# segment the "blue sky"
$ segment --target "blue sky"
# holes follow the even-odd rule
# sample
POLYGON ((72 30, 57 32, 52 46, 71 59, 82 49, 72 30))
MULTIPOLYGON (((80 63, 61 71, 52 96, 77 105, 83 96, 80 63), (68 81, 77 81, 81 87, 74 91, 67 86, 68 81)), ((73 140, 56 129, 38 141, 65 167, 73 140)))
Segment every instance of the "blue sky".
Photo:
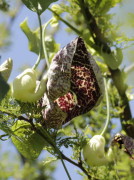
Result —
MULTIPOLYGON (((13 59, 13 70, 10 79, 10 83, 20 72, 20 68, 25 65, 27 64, 28 65, 33 66, 37 58, 37 55, 33 53, 28 50, 28 41, 26 37, 19 27, 19 25, 27 16, 29 24, 31 28, 38 27, 37 16, 34 12, 32 12, 25 7, 23 7, 21 11, 18 15, 11 29, 12 33, 11 38, 12 44, 8 51, 2 52, 1 53, 2 58, 1 61, 2 62, 6 59, 10 57, 13 59)), ((75 35, 67 34, 65 30, 64 30, 66 26, 65 25, 61 23, 61 27, 60 30, 55 37, 55 39, 57 43, 61 44, 61 48, 62 47, 64 46, 77 36, 75 35)), ((56 180, 62 180, 60 179, 68 180, 68 179, 60 162, 54 176, 56 180)), ((67 166, 72 178, 73 179, 82 180, 81 176, 76 173, 75 174, 76 167, 71 165, 70 164, 66 162, 67 166)), ((12 152, 16 152, 11 143, 9 141, 7 142, 1 142, 2 146, 1 149, 3 153, 6 150, 11 150, 12 152)), ((130 4, 129 2, 128 4, 124 10, 124 13, 126 10, 126 13, 133 10, 133 6, 132 0, 129 0, 130 4)), ((51 18, 51 14, 48 10, 43 15, 42 17, 45 22, 49 19, 51 18)), ((119 21, 121 17, 123 12, 122 7, 118 8, 117 6, 117 9, 112 11, 118 12, 116 11, 119 10, 120 12, 119 21)), ((70 150, 64 149, 66 155, 70 155, 70 150)), ((132 108, 134 104, 132 101, 131 104, 131 108, 132 108)))

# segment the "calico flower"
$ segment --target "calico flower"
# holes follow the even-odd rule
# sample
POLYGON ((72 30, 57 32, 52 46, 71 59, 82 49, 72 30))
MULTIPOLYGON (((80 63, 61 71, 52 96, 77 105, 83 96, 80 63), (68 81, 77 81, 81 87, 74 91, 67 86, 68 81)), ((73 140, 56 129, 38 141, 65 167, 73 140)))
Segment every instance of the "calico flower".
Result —
POLYGON ((104 147, 105 145, 105 140, 103 136, 99 135, 95 135, 95 137, 94 135, 83 149, 83 155, 85 160, 89 166, 97 166, 104 165, 107 161, 105 155, 104 147))
POLYGON ((110 147, 106 155, 105 150, 105 138, 101 135, 96 135, 94 136, 93 136, 83 148, 83 156, 86 162, 89 166, 100 166, 105 165, 113 159, 113 152, 111 148, 110 147))
POLYGON ((82 39, 82 38, 78 37, 58 52, 53 59, 48 72, 47 91, 44 96, 42 100, 42 105, 47 107, 43 111, 43 124, 47 126, 47 127, 58 128, 64 124, 68 122, 75 117, 88 112, 95 106, 98 105, 102 98, 104 91, 103 79, 100 70, 92 56, 88 52, 82 39))

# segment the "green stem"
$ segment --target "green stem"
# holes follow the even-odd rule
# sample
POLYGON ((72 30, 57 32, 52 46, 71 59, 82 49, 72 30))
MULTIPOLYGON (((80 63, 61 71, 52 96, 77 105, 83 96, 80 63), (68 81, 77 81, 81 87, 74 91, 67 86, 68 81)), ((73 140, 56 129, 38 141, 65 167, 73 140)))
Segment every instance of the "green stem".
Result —
MULTIPOLYGON (((58 14, 50 8, 47 9, 53 13, 53 14, 57 16, 60 21, 61 21, 71 29, 77 34, 80 36, 84 36, 83 35, 82 32, 77 29, 68 22, 65 20, 60 16, 58 15, 60 14, 58 14)), ((87 44, 91 46, 93 48, 95 48, 93 42, 90 40, 86 38, 85 40, 84 37, 83 38, 87 44)))
POLYGON ((41 60, 42 52, 42 27, 41 18, 39 14, 40 13, 37 13, 38 17, 39 24, 40 32, 40 41, 39 50, 39 54, 36 62, 33 67, 34 71, 36 69, 39 64, 41 60))
POLYGON ((124 69, 124 70, 127 75, 132 72, 133 72, 134 68, 134 63, 132 64, 124 69))
POLYGON ((59 156, 63 166, 67 175, 69 179, 70 180, 72 180, 70 175, 67 169, 62 157, 62 153, 61 152, 55 144, 53 140, 46 130, 43 128, 42 129, 43 133, 35 127, 35 126, 31 121, 31 124, 36 132, 46 140, 44 141, 47 141, 56 151, 59 156))
POLYGON ((63 166, 67 175, 69 179, 70 180, 71 180, 70 174, 69 173, 64 162, 60 151, 57 147, 53 141, 53 140, 46 130, 44 129, 43 129, 45 133, 49 139, 55 149, 59 155, 60 158, 63 166))
POLYGON ((100 135, 104 135, 105 132, 108 126, 110 118, 110 108, 109 101, 108 92, 106 80, 104 77, 105 92, 106 96, 106 100, 107 112, 107 117, 105 125, 103 129, 103 130, 100 135))
POLYGON ((49 65, 49 60, 48 53, 46 47, 45 37, 46 33, 46 29, 49 24, 52 20, 51 18, 44 26, 43 29, 43 48, 44 54, 46 61, 46 63, 49 70, 50 63, 49 65))
POLYGON ((60 14, 58 14, 50 8, 47 9, 53 13, 53 14, 57 16, 59 20, 63 22, 65 24, 71 29, 79 35, 81 36, 82 35, 81 31, 80 31, 73 26, 65 20, 60 16, 58 15, 60 14))

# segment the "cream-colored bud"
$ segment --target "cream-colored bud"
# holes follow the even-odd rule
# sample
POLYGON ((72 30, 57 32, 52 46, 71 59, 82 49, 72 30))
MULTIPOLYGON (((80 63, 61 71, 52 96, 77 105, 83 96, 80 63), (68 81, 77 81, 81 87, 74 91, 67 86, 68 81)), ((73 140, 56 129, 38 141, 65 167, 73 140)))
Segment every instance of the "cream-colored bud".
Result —
POLYGON ((101 166, 107 164, 108 161, 105 155, 105 149, 104 151, 105 144, 105 140, 103 136, 99 135, 96 135, 92 137, 89 141, 83 148, 83 155, 86 162, 89 166, 101 166))
POLYGON ((36 72, 34 69, 29 68, 25 70, 24 71, 14 79, 11 89, 12 93, 12 96, 17 100, 19 100, 23 102, 34 102, 40 99, 43 95, 46 89, 46 84, 47 78, 45 75, 40 82, 35 80, 37 79, 36 72))
POLYGON ((8 59, 7 59, 4 63, 0 65, 0 73, 6 82, 8 80, 12 70, 13 62, 11 58, 10 58, 8 59))

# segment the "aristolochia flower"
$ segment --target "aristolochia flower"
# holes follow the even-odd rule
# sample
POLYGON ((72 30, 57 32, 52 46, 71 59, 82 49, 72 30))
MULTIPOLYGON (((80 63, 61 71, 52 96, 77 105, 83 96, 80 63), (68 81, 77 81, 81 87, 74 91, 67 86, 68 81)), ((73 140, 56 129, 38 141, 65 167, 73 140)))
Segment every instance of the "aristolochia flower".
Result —
POLYGON ((105 140, 103 136, 99 135, 96 135, 92 137, 89 141, 83 148, 83 155, 86 162, 89 166, 101 166, 107 164, 108 160, 108 159, 105 155, 105 149, 104 151, 105 144, 105 140))
POLYGON ((88 52, 82 39, 82 38, 78 37, 66 46, 59 51, 54 57, 48 72, 47 91, 44 96, 42 100, 43 100, 42 105, 44 105, 47 107, 43 111, 43 116, 44 120, 43 121, 44 125, 50 127, 57 128, 71 120, 73 118, 82 114, 86 113, 99 103, 101 99, 104 92, 104 88, 102 76, 100 72, 99 68, 96 63, 92 57, 88 52))
POLYGON ((24 102, 34 102, 40 99, 43 95, 46 89, 46 84, 47 78, 48 77, 44 76, 41 81, 37 81, 36 72, 34 69, 29 68, 25 70, 19 75, 14 79, 11 89, 12 93, 12 96, 17 100, 24 102))

